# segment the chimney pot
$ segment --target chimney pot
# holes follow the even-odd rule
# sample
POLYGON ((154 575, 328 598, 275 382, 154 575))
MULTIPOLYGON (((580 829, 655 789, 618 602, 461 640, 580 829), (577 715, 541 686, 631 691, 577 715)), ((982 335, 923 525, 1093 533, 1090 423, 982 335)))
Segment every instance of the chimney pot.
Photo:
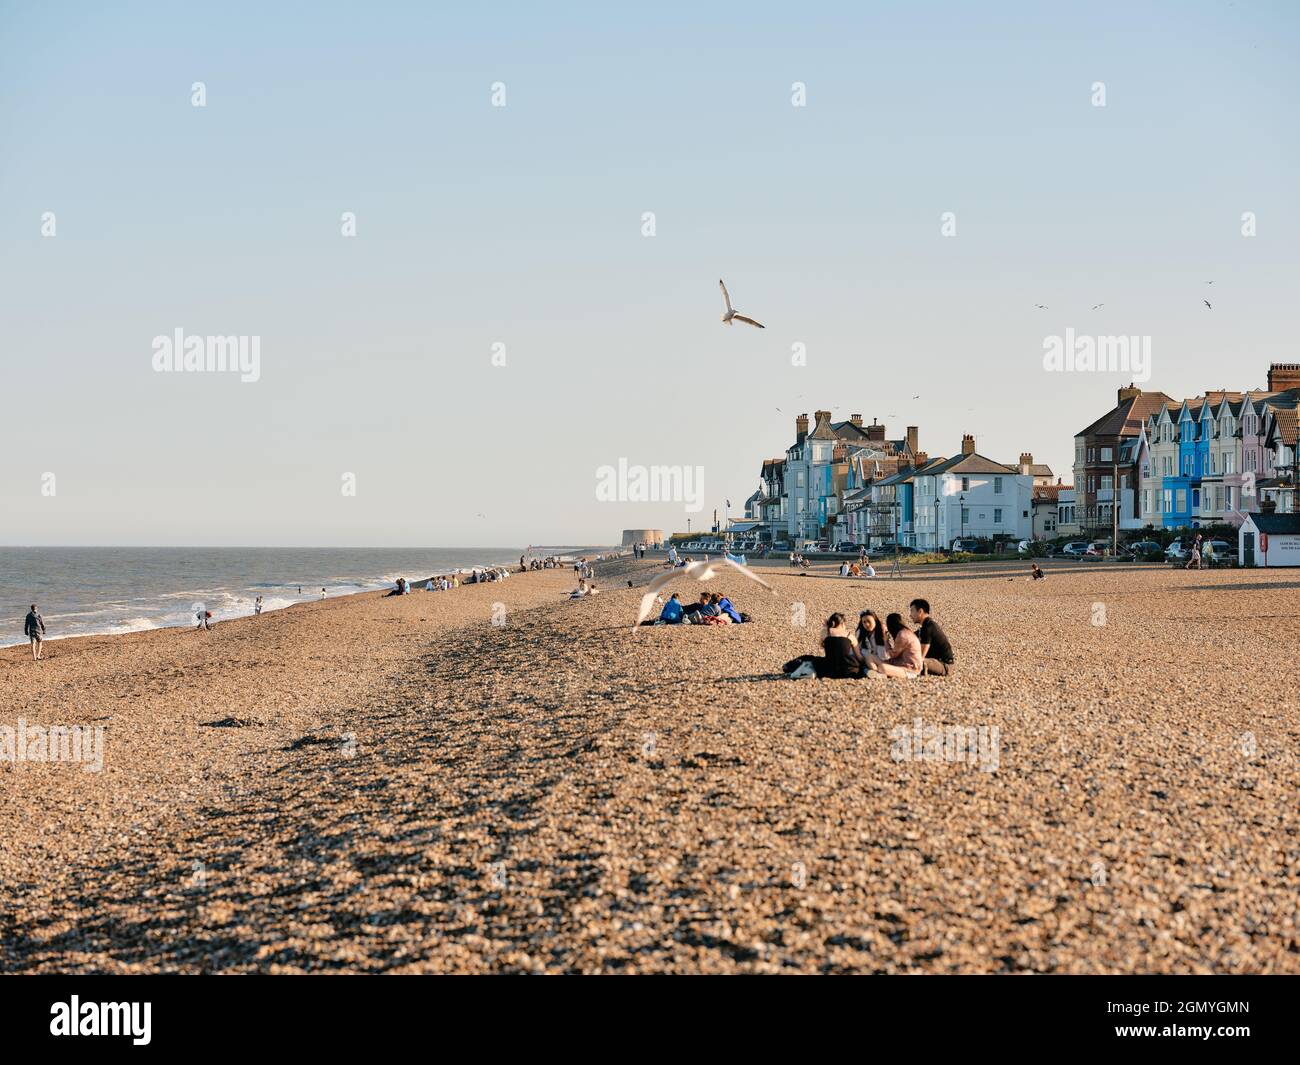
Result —
POLYGON ((972 434, 964 434, 962 440, 961 451, 963 455, 971 455, 975 453, 975 440, 972 434))

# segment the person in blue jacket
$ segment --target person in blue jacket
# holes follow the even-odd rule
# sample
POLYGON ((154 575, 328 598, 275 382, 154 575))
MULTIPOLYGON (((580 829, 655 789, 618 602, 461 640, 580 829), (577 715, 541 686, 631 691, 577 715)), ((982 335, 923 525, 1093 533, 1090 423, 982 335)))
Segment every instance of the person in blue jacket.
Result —
POLYGON ((673 593, 662 609, 659 621, 668 624, 681 624, 683 617, 683 608, 678 593, 673 593))

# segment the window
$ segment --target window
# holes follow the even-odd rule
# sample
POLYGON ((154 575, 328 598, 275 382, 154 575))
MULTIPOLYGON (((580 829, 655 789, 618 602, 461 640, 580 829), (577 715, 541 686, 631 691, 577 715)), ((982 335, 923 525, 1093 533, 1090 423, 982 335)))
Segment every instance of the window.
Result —
POLYGON ((969 490, 969 477, 963 476, 961 479, 961 490, 964 492, 969 490))
POLYGON ((1191 505, 1193 510, 1195 511, 1200 509, 1201 499, 1201 494, 1199 489, 1192 489, 1191 496, 1191 505))
POLYGON ((970 522, 970 512, 968 507, 961 507, 961 522, 964 524, 970 522))
POLYGON ((1162 493, 1162 509, 1164 513, 1172 513, 1172 489, 1164 489, 1162 493))
POLYGON ((994 477, 994 494, 1001 494, 1003 486, 1003 477, 994 477))
POLYGON ((1182 513, 1186 511, 1186 502, 1187 494, 1185 489, 1177 489, 1175 493, 1176 509, 1177 513, 1182 513))
POLYGON ((1101 490, 1108 491, 1112 489, 1112 479, 1111 475, 1101 475, 1101 490))
POLYGON ((1223 455, 1223 472, 1226 474, 1231 474, 1235 472, 1235 455, 1230 452, 1223 455))
POLYGON ((1112 461, 1112 447, 1101 447, 1101 462, 1108 462, 1112 461))
POLYGON ((995 508, 993 513, 994 515, 993 520, 995 524, 1002 524, 1002 516, 1003 512, 1001 508, 995 508))
POLYGON ((1095 448, 1088 448, 1088 461, 1091 462, 1095 460, 1095 448))

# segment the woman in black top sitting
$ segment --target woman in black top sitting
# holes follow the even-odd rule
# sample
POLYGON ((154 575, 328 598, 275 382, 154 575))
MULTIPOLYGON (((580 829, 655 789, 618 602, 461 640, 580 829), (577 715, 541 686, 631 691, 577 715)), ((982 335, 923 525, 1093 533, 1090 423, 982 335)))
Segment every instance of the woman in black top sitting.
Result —
POLYGON ((827 619, 822 644, 825 653, 823 657, 804 655, 787 663, 782 669, 788 674, 794 673, 809 664, 819 679, 841 679, 861 677, 863 664, 842 614, 835 612, 827 619))

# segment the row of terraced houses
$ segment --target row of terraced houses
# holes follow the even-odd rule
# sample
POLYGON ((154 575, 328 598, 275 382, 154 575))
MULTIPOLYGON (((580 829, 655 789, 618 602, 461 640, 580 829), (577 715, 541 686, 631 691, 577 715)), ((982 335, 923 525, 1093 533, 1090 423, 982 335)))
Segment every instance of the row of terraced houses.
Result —
POLYGON ((1182 528, 1221 523, 1240 526, 1249 512, 1295 514, 1297 408, 1300 404, 1300 364, 1273 364, 1269 369, 1266 388, 1242 392, 1210 391, 1193 399, 1177 400, 1161 392, 1148 392, 1132 386, 1118 390, 1117 406, 1076 435, 1074 473, 1077 521, 1082 532, 1103 535, 1113 529, 1182 528))
POLYGON ((745 518, 732 524, 733 535, 767 543, 801 545, 814 540, 874 547, 894 542, 923 549, 950 547, 956 538, 1017 540, 1074 533, 1072 488, 1053 481, 1052 471, 1025 452, 1011 465, 977 453, 973 436, 964 435, 957 455, 933 457, 919 447, 919 427, 908 426, 902 438, 888 439, 885 426, 874 420, 867 426, 859 414, 834 422, 831 411, 819 410, 811 427, 807 413, 796 417, 794 441, 783 456, 762 462, 759 489, 747 500, 745 518))

